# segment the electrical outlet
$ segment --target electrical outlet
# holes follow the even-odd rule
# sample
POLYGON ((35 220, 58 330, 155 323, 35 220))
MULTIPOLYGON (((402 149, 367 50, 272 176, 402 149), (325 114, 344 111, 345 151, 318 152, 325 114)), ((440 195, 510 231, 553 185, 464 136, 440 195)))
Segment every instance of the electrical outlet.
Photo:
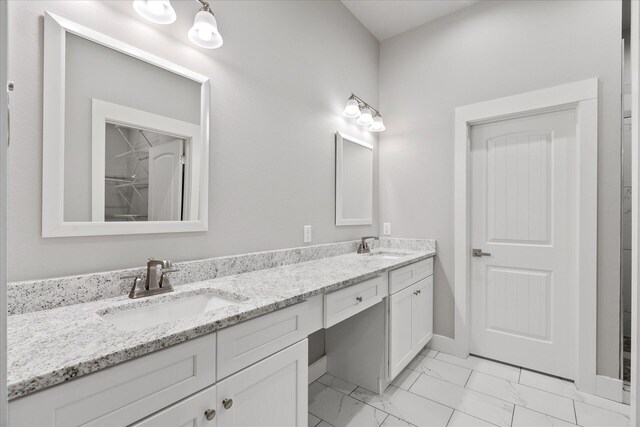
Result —
POLYGON ((391 233, 391 227, 390 223, 383 223, 383 235, 390 235, 391 233))
POLYGON ((310 243, 312 240, 312 229, 311 225, 305 225, 304 228, 304 243, 310 243))

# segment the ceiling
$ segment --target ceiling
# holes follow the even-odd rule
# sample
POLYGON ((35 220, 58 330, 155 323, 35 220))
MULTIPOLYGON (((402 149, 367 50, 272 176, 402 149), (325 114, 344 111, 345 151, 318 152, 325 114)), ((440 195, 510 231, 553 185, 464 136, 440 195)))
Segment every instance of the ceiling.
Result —
POLYGON ((480 0, 370 0, 366 1, 360 0, 342 0, 342 2, 356 17, 377 39, 381 41, 472 5, 480 0))

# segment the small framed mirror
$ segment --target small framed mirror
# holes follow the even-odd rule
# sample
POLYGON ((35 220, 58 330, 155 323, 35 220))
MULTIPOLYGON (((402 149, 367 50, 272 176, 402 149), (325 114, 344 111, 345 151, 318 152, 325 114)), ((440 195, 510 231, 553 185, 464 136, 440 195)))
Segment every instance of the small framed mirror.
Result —
POLYGON ((105 35, 55 15, 45 13, 43 176, 43 237, 106 235, 206 231, 208 227, 208 175, 210 82, 206 77, 105 35))
POLYGON ((372 225, 373 218, 373 145, 341 133, 337 131, 336 138, 336 226, 359 225, 372 225))

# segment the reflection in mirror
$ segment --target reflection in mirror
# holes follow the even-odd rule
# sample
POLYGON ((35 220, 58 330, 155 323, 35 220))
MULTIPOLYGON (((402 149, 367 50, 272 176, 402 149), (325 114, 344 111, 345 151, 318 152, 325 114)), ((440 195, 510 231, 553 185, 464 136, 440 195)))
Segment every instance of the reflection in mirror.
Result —
POLYGON ((183 219, 184 202, 183 195, 186 140, 173 136, 107 122, 106 127, 105 158, 105 221, 164 221, 171 220, 178 221, 183 219))
POLYGON ((373 146, 357 139, 337 132, 336 137, 336 225, 371 225, 373 208, 373 146))

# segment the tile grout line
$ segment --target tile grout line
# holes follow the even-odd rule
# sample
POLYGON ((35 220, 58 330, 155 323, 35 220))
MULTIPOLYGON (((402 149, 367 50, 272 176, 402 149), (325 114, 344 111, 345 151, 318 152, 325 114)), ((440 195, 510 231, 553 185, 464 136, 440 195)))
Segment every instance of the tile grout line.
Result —
MULTIPOLYGON (((471 368, 464 366, 459 365, 440 359, 433 358, 439 361, 455 367, 467 369, 472 371, 473 372, 478 372, 482 374, 490 376, 501 379, 507 381, 512 382, 512 381, 506 378, 493 374, 481 371, 471 368)), ((480 359, 482 360, 486 360, 486 361, 498 364, 500 363, 487 359, 480 359)), ((514 366, 508 365, 502 365, 505 366, 512 367, 514 366)))
POLYGON ((444 425, 447 427, 448 427, 452 419, 454 414, 455 414, 455 409, 454 409, 449 417, 449 418, 446 424, 444 425))

